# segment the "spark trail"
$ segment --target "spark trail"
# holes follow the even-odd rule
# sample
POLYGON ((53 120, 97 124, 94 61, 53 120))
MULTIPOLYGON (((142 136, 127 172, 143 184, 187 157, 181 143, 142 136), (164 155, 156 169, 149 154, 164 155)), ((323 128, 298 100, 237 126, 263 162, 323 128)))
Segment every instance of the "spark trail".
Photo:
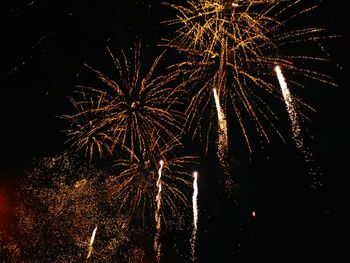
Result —
POLYGON ((213 94, 214 96, 217 113, 218 119, 218 137, 217 144, 218 150, 217 154, 220 162, 220 164, 223 168, 225 176, 226 174, 225 185, 226 194, 231 195, 232 188, 233 186, 233 182, 232 178, 229 178, 230 173, 229 169, 228 156, 227 158, 228 150, 228 142, 227 123, 225 115, 220 105, 220 101, 217 92, 216 88, 213 88, 213 94))
POLYGON ((156 208, 155 215, 156 229, 156 233, 154 241, 154 250, 155 250, 157 254, 156 256, 157 262, 160 262, 161 250, 161 245, 159 241, 160 232, 161 228, 161 219, 160 215, 161 199, 162 184, 161 181, 163 165, 164 163, 162 159, 159 163, 160 165, 160 167, 158 171, 158 177, 156 185, 157 185, 158 191, 157 195, 156 196, 156 208))
POLYGON ((323 185, 319 180, 318 175, 320 174, 319 169, 310 150, 304 144, 301 134, 301 129, 299 124, 297 111, 293 102, 293 100, 282 72, 280 66, 275 66, 275 70, 282 92, 288 113, 291 121, 292 127, 293 139, 295 143, 297 148, 302 152, 305 162, 307 166, 308 174, 312 176, 312 182, 311 187, 316 188, 323 185))
POLYGON ((88 261, 91 256, 93 252, 93 244, 95 237, 97 229, 97 226, 96 226, 93 231, 92 234, 90 241, 88 254, 86 260, 87 263, 88 261))
POLYGON ((194 172, 193 177, 194 175, 193 188, 193 194, 192 198, 193 210, 193 230, 191 238, 191 251, 192 261, 195 261, 195 251, 196 235, 198 227, 198 206, 197 202, 198 192, 198 173, 196 172, 194 172))
POLYGON ((219 99, 216 88, 214 88, 213 91, 216 106, 218 119, 218 127, 219 125, 218 134, 218 139, 217 143, 218 147, 218 153, 217 153, 220 160, 220 163, 224 169, 226 175, 230 174, 229 173, 228 170, 229 166, 225 158, 228 150, 228 141, 227 128, 227 124, 226 119, 224 113, 221 108, 219 99))

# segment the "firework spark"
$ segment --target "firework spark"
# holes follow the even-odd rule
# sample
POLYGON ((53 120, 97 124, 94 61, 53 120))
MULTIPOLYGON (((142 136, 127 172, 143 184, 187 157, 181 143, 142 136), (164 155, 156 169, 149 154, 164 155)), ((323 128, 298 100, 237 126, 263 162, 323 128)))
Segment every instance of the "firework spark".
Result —
MULTIPOLYGON (((176 18, 165 22, 170 26, 176 27, 174 37, 165 41, 165 45, 176 49, 186 56, 185 60, 177 65, 178 69, 192 80, 191 90, 192 94, 186 114, 187 118, 187 128, 207 139, 208 135, 202 136, 201 133, 209 133, 211 122, 204 116, 211 116, 210 111, 215 110, 210 101, 213 86, 220 95, 221 106, 224 111, 225 116, 235 116, 234 120, 241 130, 250 153, 252 153, 251 137, 257 130, 260 142, 270 142, 271 138, 269 130, 273 130, 284 141, 283 135, 279 131, 277 124, 278 118, 270 100, 280 100, 279 91, 273 83, 273 75, 270 71, 271 65, 278 64, 292 72, 296 77, 292 83, 297 86, 303 86, 301 79, 310 79, 333 85, 332 79, 327 75, 314 70, 314 64, 328 61, 320 55, 295 54, 295 46, 316 44, 317 51, 321 51, 318 45, 321 40, 332 38, 323 34, 325 30, 313 27, 295 28, 297 19, 313 11, 317 6, 298 0, 282 1, 266 0, 229 1, 225 0, 190 0, 180 3, 167 3, 176 13, 176 18)), ((299 98, 297 103, 304 108, 312 109, 299 98)))
POLYGON ((91 256, 93 252, 93 245, 97 229, 97 226, 96 226, 93 231, 91 237, 89 245, 88 255, 87 256, 86 261, 88 261, 88 260, 91 256))
POLYGON ((177 109, 181 103, 179 97, 181 93, 174 83, 179 73, 173 72, 165 75, 155 76, 164 53, 156 58, 146 74, 142 78, 143 66, 141 59, 141 44, 135 45, 134 60, 130 62, 123 50, 119 59, 108 49, 108 51, 118 75, 116 80, 110 78, 104 73, 90 66, 86 65, 89 70, 93 72, 99 82, 103 84, 99 87, 83 86, 78 86, 77 94, 79 98, 70 99, 78 113, 61 116, 70 123, 71 127, 66 130, 68 141, 78 150, 84 150, 91 159, 96 150, 100 156, 105 152, 112 154, 116 146, 130 149, 134 152, 140 153, 148 149, 154 133, 160 135, 163 140, 170 140, 176 138, 174 134, 182 129, 183 114, 177 109))
POLYGON ((195 172, 193 174, 194 179, 193 184, 193 194, 192 198, 193 216, 193 229, 191 239, 191 249, 192 261, 195 261, 195 250, 196 238, 198 226, 198 206, 197 202, 198 192, 198 174, 199 173, 195 172))
POLYGON ((315 188, 322 185, 318 178, 319 174, 318 170, 320 170, 316 164, 310 149, 304 145, 303 139, 301 135, 301 128, 298 119, 298 114, 294 104, 292 96, 290 92, 286 81, 281 70, 280 66, 275 66, 275 70, 282 92, 285 102, 288 113, 291 121, 291 125, 292 129, 293 139, 298 149, 302 152, 305 162, 308 166, 308 172, 312 177, 312 182, 311 187, 315 188))
POLYGON ((163 160, 159 161, 160 167, 158 171, 158 177, 156 185, 158 189, 158 191, 156 197, 156 208, 155 215, 156 229, 156 233, 154 241, 154 248, 157 254, 156 256, 157 260, 157 262, 160 262, 161 250, 161 245, 159 241, 160 232, 161 228, 161 218, 160 214, 161 202, 162 182, 161 181, 163 165, 163 160))

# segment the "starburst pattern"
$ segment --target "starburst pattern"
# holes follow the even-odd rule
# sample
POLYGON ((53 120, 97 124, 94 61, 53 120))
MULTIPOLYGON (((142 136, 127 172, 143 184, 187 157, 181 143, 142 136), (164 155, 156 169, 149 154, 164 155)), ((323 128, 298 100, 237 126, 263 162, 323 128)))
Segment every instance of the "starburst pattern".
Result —
POLYGON ((134 51, 134 57, 131 62, 125 52, 121 52, 121 58, 116 58, 108 48, 109 54, 113 62, 114 67, 117 73, 117 79, 115 80, 109 77, 104 73, 90 66, 87 66, 94 74, 102 85, 101 87, 79 86, 79 100, 72 98, 71 100, 77 111, 74 115, 66 115, 62 117, 71 123, 71 128, 66 130, 68 141, 78 150, 85 149, 85 153, 91 158, 96 150, 101 157, 104 151, 111 155, 116 146, 128 148, 135 152, 142 153, 144 149, 148 149, 152 139, 151 136, 156 132, 164 141, 175 139, 175 133, 182 129, 183 113, 179 112, 181 88, 176 88, 174 81, 178 78, 178 74, 174 72, 163 75, 156 75, 157 67, 164 53, 157 57, 147 72, 143 74, 145 70, 141 62, 141 44, 136 44, 134 51))

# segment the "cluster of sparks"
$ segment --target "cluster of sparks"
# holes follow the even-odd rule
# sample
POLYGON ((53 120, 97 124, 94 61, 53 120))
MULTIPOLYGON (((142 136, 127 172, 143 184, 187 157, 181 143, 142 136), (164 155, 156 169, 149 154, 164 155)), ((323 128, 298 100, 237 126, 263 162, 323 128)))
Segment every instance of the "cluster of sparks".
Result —
MULTIPOLYGON (((157 56, 150 67, 145 69, 141 59, 141 44, 136 44, 132 56, 123 51, 117 56, 107 49, 118 77, 112 78, 106 73, 86 65, 96 78, 96 85, 81 85, 77 87, 76 97, 69 98, 77 112, 61 116, 71 124, 66 131, 69 143, 78 151, 83 151, 91 160, 96 155, 101 158, 106 155, 116 157, 115 166, 119 171, 117 175, 105 177, 105 192, 108 200, 103 204, 115 212, 129 218, 138 215, 146 225, 148 219, 144 215, 154 215, 154 225, 156 232, 153 242, 158 263, 161 258, 160 232, 162 220, 167 220, 161 214, 168 208, 176 215, 178 203, 187 204, 186 189, 192 184, 193 229, 191 239, 191 254, 194 262, 198 217, 198 173, 193 173, 193 183, 187 166, 196 162, 193 156, 176 156, 173 152, 181 146, 181 136, 189 131, 194 136, 205 132, 207 138, 213 125, 209 120, 209 128, 204 126, 206 115, 213 116, 215 111, 217 116, 217 134, 218 156, 225 173, 229 176, 229 166, 227 159, 229 148, 229 135, 227 116, 234 116, 234 121, 241 130, 248 149, 253 152, 249 128, 254 127, 262 141, 270 141, 269 129, 274 130, 280 138, 284 137, 277 127, 277 115, 266 99, 285 102, 292 124, 293 138, 298 148, 302 150, 306 159, 312 159, 312 154, 303 145, 296 108, 311 108, 295 95, 293 100, 280 67, 296 75, 333 85, 330 76, 302 66, 307 62, 321 62, 325 60, 317 56, 295 55, 288 51, 288 44, 319 41, 324 30, 312 27, 308 28, 284 30, 284 26, 289 24, 300 15, 313 11, 315 5, 304 8, 301 0, 280 1, 274 0, 254 0, 238 1, 216 0, 188 0, 180 4, 168 3, 177 13, 176 18, 165 23, 176 28, 172 36, 161 45, 173 48, 185 55, 186 59, 167 68, 169 73, 159 74, 159 65, 165 53, 157 56), (271 68, 275 64, 275 69, 281 90, 276 86, 271 68), (181 77, 186 80, 178 84, 181 77)), ((93 229, 86 257, 79 254, 80 258, 90 259, 94 250, 94 241, 98 225, 108 237, 117 234, 121 235, 109 241, 105 255, 112 255, 111 250, 117 249, 127 238, 121 230, 125 224, 129 224, 132 220, 122 223, 113 217, 99 214, 100 193, 92 184, 92 179, 83 177, 73 183, 69 183, 58 176, 52 189, 31 186, 31 191, 47 205, 51 219, 59 223, 64 213, 73 215, 65 229, 53 228, 55 232, 68 231, 77 247, 86 247, 86 234, 93 229), (85 228, 78 233, 73 232, 78 222, 85 228)), ((27 217, 20 222, 30 234, 37 226, 34 218, 27 217)), ((299 80, 290 80, 297 87, 303 86, 299 80)))
MULTIPOLYGON (((104 181, 109 175, 97 169, 81 163, 65 154, 60 156, 49 158, 45 158, 38 163, 23 182, 19 194, 19 201, 14 210, 15 222, 13 230, 15 238, 7 246, 11 248, 10 261, 5 262, 37 262, 40 258, 52 262, 90 262, 92 257, 100 262, 129 262, 127 258, 125 261, 120 260, 123 255, 133 254, 133 251, 124 251, 123 246, 130 242, 130 219, 127 215, 115 212, 115 208, 108 201, 105 197, 105 192, 109 192, 108 185, 104 181), (95 241, 98 234, 98 242, 95 241), (97 234, 97 224, 99 229, 97 234)), ((141 253, 139 248, 134 248, 141 253)))

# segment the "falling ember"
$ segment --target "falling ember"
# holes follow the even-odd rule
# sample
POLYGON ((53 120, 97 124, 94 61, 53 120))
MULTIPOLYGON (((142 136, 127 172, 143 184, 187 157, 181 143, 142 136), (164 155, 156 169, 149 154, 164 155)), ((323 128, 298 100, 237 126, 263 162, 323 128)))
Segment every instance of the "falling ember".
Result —
POLYGON ((161 248, 161 246, 159 242, 159 238, 161 227, 160 209, 161 205, 161 195, 162 187, 161 180, 163 165, 164 164, 163 160, 160 160, 159 165, 160 163, 160 167, 158 171, 158 178, 156 183, 158 190, 158 192, 156 196, 156 208, 155 215, 156 229, 156 233, 154 241, 154 248, 157 253, 157 262, 160 262, 161 248))
POLYGON ((218 156, 220 160, 221 165, 225 168, 225 172, 227 172, 228 168, 228 164, 225 160, 225 156, 227 152, 228 144, 227 125, 225 116, 220 106, 220 103, 217 91, 214 87, 213 91, 217 112, 219 129, 218 134, 218 156))
POLYGON ((193 230, 191 238, 191 247, 192 261, 195 261, 195 246, 197 229, 198 219, 198 206, 197 202, 198 192, 198 173, 196 172, 194 172, 193 177, 194 175, 193 188, 193 194, 192 198, 193 210, 193 230))
POLYGON ((301 131, 300 126, 298 120, 297 112, 293 103, 292 97, 289 90, 286 82, 281 70, 280 66, 275 66, 275 70, 282 92, 287 109, 292 125, 293 139, 297 147, 302 153, 304 157, 305 162, 308 166, 308 172, 312 177, 313 181, 311 187, 315 188, 322 185, 320 181, 317 179, 318 173, 319 175, 318 167, 315 163, 313 156, 311 152, 308 148, 304 146, 303 140, 301 136, 301 131))
POLYGON ((91 256, 93 251, 93 244, 95 237, 97 229, 97 226, 96 226, 92 233, 92 235, 90 241, 88 254, 86 259, 88 260, 91 256))

